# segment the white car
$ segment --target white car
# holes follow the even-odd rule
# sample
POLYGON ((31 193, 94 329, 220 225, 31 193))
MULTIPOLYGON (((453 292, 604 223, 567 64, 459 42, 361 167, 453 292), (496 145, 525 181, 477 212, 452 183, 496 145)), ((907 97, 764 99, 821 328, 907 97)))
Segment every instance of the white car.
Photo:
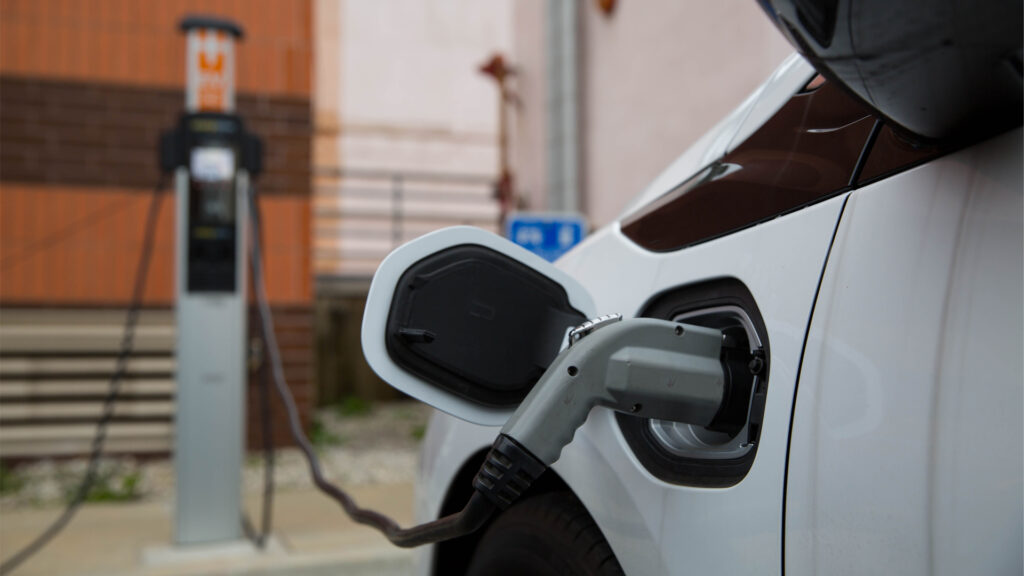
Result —
MULTIPOLYGON (((720 329, 736 356, 721 359, 734 391, 710 425, 700 426, 595 408, 553 465, 521 498, 472 535, 420 549, 419 574, 854 574, 1018 574, 1022 572, 1024 349, 1024 191, 1020 117, 955 140, 913 139, 888 108, 870 106, 828 63, 793 55, 737 109, 684 153, 639 196, 626 213, 559 260, 549 276, 564 287, 577 311, 659 318, 720 329)), ((467 394, 453 388, 451 397, 398 383, 404 376, 383 372, 385 379, 461 418, 437 412, 423 444, 416 519, 426 522, 459 511, 473 492, 473 479, 508 413, 460 404, 467 394)), ((491 319, 493 311, 482 305, 470 314, 491 319)))

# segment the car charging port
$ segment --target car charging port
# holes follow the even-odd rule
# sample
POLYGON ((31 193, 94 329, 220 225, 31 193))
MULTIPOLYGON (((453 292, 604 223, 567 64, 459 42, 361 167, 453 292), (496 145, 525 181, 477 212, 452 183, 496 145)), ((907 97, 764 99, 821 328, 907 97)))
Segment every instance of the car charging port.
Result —
POLYGON ((712 422, 703 426, 671 419, 658 419, 643 415, 617 414, 616 420, 630 448, 647 471, 665 482, 682 485, 706 487, 726 487, 739 483, 749 470, 756 455, 768 389, 771 364, 769 343, 765 326, 753 297, 745 286, 735 279, 718 279, 709 282, 681 287, 658 296, 643 311, 644 316, 664 318, 687 324, 717 329, 724 335, 720 361, 728 383, 728 395, 712 422))
POLYGON ((754 379, 752 367, 756 351, 750 349, 749 341, 741 327, 731 327, 723 331, 723 342, 721 358, 722 368, 728 383, 720 410, 706 428, 707 430, 727 435, 729 439, 735 438, 747 424, 754 379))

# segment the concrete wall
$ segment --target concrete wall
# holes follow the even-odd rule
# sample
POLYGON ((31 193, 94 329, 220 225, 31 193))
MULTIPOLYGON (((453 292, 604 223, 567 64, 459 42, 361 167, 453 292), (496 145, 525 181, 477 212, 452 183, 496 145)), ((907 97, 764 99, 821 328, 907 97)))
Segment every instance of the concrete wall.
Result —
POLYGON ((518 68, 514 85, 521 104, 517 107, 511 123, 512 127, 511 162, 515 174, 517 191, 526 203, 526 208, 530 210, 546 209, 547 165, 546 151, 547 133, 547 96, 545 18, 546 13, 545 0, 521 0, 515 3, 513 16, 514 38, 513 64, 518 68))
POLYGON ((364 292, 380 260, 399 244, 441 227, 463 224, 496 230, 500 212, 493 190, 499 169, 498 152, 499 97, 496 83, 478 70, 496 51, 507 55, 511 47, 511 0, 480 2, 473 0, 384 0, 372 2, 317 0, 317 56, 314 104, 316 122, 315 171, 318 176, 314 205, 314 270, 321 287, 350 294, 364 292))
MULTIPOLYGON (((619 0, 610 17, 599 10, 596 2, 585 1, 578 4, 580 19, 582 208, 596 227, 612 221, 633 197, 690 144, 745 98, 792 51, 754 1, 703 2, 696 0, 619 0)), ((544 128, 543 59, 536 48, 544 44, 544 0, 525 0, 515 4, 514 61, 522 70, 520 77, 523 102, 516 125, 518 129, 514 145, 517 177, 535 208, 543 208, 546 192, 538 189, 544 182, 545 163, 542 156, 544 128)))
POLYGON ((370 2, 360 1, 321 2, 316 5, 325 18, 317 23, 317 34, 338 37, 332 47, 327 40, 318 40, 317 93, 317 109, 323 111, 325 121, 336 115, 337 148, 317 158, 325 164, 353 169, 374 169, 496 174, 497 90, 491 81, 476 70, 494 51, 508 53, 511 47, 511 1, 452 0, 427 2, 416 0, 382 0, 370 2))

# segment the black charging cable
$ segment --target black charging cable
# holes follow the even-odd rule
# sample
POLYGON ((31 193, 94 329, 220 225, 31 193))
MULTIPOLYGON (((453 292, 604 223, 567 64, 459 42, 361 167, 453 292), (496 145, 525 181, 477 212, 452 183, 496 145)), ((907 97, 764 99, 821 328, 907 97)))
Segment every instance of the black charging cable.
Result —
POLYGON ((260 385, 261 438, 263 445, 263 467, 264 473, 262 498, 260 531, 257 532, 247 514, 243 511, 241 520, 243 530, 249 540, 259 549, 265 549, 267 541, 272 530, 272 517, 274 490, 274 478, 275 460, 272 419, 270 405, 269 373, 262 365, 259 371, 260 385))
POLYGON ((254 189, 249 187, 249 208, 253 231, 250 244, 251 254, 250 260, 255 294, 267 358, 270 362, 275 389, 286 409, 290 434, 306 458, 314 484, 320 490, 338 503, 353 521, 376 528, 392 543, 401 547, 414 547, 459 537, 477 531, 493 514, 499 507, 481 491, 476 490, 462 511, 427 523, 403 529, 392 519, 378 512, 360 508, 350 495, 324 477, 318 457, 301 427, 298 411, 293 397, 286 383, 263 277, 260 209, 256 200, 254 189))
MULTIPOLYGON (((249 517, 243 511, 242 518, 242 527, 246 535, 258 549, 265 549, 267 540, 272 530, 272 515, 273 505, 275 457, 273 423, 271 411, 270 372, 266 361, 267 336, 263 331, 263 325, 261 324, 261 337, 263 344, 260 350, 260 361, 258 370, 261 420, 261 435, 263 455, 264 474, 260 532, 256 532, 249 517)), ((254 222, 251 233, 254 238, 258 234, 261 245, 265 240, 262 227, 258 220, 260 211, 256 210, 253 214, 254 222)), ((249 202, 257 202, 256 186, 250 182, 249 195, 249 202)), ((252 280, 254 284, 257 280, 254 273, 252 280)))
POLYGON ((102 412, 92 444, 85 475, 61 515, 45 530, 30 543, 0 564, 0 575, 8 574, 48 544, 71 520, 88 495, 97 476, 99 461, 106 438, 107 428, 114 414, 115 401, 120 391, 129 358, 133 350, 135 331, 140 311, 154 244, 156 227, 163 196, 162 192, 167 180, 166 172, 161 177, 154 189, 150 201, 144 231, 144 239, 137 268, 131 301, 125 321, 123 334, 115 367, 104 402, 102 412))

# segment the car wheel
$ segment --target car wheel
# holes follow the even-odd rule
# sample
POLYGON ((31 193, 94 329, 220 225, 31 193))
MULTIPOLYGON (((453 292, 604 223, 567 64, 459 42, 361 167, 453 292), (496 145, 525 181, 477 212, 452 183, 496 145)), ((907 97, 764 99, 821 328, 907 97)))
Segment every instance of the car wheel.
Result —
POLYGON ((524 499, 498 515, 482 536, 467 571, 469 575, 493 576, 530 574, 539 576, 602 575, 620 575, 624 574, 609 545, 589 514, 576 497, 568 492, 561 491, 542 494, 524 499))

